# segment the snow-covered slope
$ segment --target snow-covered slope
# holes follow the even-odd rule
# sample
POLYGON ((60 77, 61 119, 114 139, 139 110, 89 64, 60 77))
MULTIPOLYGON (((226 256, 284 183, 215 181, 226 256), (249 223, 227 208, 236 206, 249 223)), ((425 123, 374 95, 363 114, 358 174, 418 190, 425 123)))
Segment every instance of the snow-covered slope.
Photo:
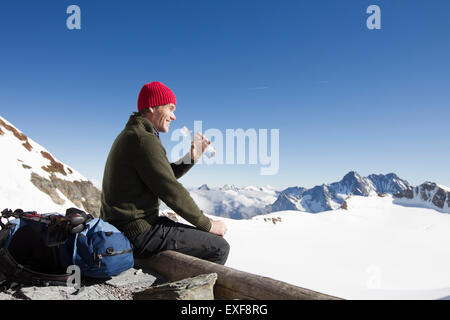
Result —
POLYGON ((232 246, 227 266, 274 278, 321 292, 349 299, 438 299, 450 296, 450 215, 440 213, 433 209, 403 206, 394 203, 392 194, 384 197, 352 196, 346 200, 348 210, 340 209, 313 214, 295 211, 283 211, 255 217, 250 220, 239 220, 223 219, 228 225, 228 232, 225 237, 232 246))
POLYGON ((39 212, 57 212, 64 213, 67 208, 76 207, 96 215, 99 213, 100 191, 92 185, 90 181, 74 169, 57 160, 50 152, 28 137, 5 119, 0 117, 0 195, 0 210, 7 208, 13 209, 20 208, 24 210, 35 210, 39 212))

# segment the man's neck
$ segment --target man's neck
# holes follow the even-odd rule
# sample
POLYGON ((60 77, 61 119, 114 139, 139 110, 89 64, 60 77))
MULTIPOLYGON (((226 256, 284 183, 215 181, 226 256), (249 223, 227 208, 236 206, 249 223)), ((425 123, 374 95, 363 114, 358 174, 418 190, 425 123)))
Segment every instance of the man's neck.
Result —
POLYGON ((148 114, 143 116, 152 124, 153 129, 155 132, 155 133, 158 137, 159 138, 160 138, 159 133, 159 132, 154 124, 150 118, 148 114))

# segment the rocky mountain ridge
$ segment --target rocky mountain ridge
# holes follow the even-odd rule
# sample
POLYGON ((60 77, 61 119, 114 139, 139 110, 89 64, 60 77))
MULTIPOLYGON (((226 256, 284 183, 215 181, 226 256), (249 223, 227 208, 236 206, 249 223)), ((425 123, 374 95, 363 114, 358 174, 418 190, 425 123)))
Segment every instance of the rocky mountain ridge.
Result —
POLYGON ((362 177, 355 171, 349 171, 340 181, 327 184, 319 185, 309 189, 302 187, 291 187, 286 189, 281 192, 277 199, 267 210, 271 212, 286 210, 296 210, 314 213, 330 210, 338 209, 343 205, 347 197, 352 196, 366 196, 380 194, 392 194, 400 192, 410 187, 409 183, 405 180, 401 179, 394 173, 384 174, 372 174, 366 177, 362 177))

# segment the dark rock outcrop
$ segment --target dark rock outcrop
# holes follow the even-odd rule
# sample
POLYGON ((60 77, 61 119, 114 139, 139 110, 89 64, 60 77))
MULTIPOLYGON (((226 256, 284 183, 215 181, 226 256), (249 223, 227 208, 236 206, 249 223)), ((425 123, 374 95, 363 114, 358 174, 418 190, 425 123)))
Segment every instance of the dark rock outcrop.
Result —
POLYGON ((100 202, 101 191, 96 188, 90 181, 69 181, 58 178, 52 173, 49 180, 44 178, 33 172, 31 175, 31 182, 40 190, 50 196, 50 197, 57 205, 64 205, 65 201, 58 195, 57 190, 59 190, 65 197, 71 201, 78 207, 97 217, 99 216, 101 203, 100 202))
POLYGON ((450 192, 447 191, 440 187, 435 183, 428 181, 416 187, 409 187, 405 190, 394 194, 394 198, 401 199, 406 199, 410 200, 415 199, 422 202, 426 203, 439 209, 443 209, 447 201, 447 208, 450 207, 450 192))
POLYGON ((64 165, 61 163, 56 161, 52 156, 52 155, 47 152, 43 151, 41 151, 41 155, 46 159, 50 161, 50 164, 46 166, 42 166, 42 169, 50 173, 59 173, 65 176, 67 176, 67 174, 64 169, 64 165))
MULTIPOLYGON (((29 151, 33 150, 32 149, 32 147, 28 140, 28 137, 24 134, 20 132, 15 128, 14 127, 9 125, 6 123, 1 119, 0 120, 0 126, 4 127, 7 130, 12 132, 15 137, 19 140, 23 142, 22 145, 29 151)), ((2 132, 1 130, 2 134, 4 134, 3 130, 2 132)))

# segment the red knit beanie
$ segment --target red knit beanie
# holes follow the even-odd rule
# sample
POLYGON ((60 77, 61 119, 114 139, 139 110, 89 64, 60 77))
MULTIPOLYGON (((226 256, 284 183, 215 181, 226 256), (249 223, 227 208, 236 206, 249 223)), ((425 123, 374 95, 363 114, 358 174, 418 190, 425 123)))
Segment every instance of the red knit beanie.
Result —
POLYGON ((152 82, 144 85, 141 90, 139 94, 138 101, 138 112, 152 107, 169 104, 170 103, 176 104, 176 98, 173 92, 166 86, 160 82, 152 82))

